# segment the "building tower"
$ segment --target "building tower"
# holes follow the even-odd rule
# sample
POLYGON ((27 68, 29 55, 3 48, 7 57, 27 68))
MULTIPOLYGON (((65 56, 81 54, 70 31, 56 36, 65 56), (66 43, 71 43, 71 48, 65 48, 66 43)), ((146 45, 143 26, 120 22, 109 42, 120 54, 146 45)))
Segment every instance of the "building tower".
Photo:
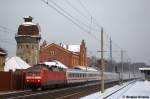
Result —
POLYGON ((33 65, 38 63, 39 61, 39 43, 41 38, 40 33, 40 29, 39 25, 32 22, 33 18, 30 16, 25 18, 24 17, 24 22, 19 26, 17 34, 16 33, 15 37, 17 44, 17 48, 16 55, 23 59, 25 61, 32 66, 33 65))
POLYGON ((7 55, 6 51, 2 48, 0 48, 0 71, 4 71, 5 61, 7 55))
POLYGON ((80 60, 79 58, 80 62, 80 65, 83 66, 87 66, 87 61, 86 56, 87 58, 86 53, 86 44, 84 40, 82 40, 80 47, 80 51, 79 56, 80 54, 80 60))

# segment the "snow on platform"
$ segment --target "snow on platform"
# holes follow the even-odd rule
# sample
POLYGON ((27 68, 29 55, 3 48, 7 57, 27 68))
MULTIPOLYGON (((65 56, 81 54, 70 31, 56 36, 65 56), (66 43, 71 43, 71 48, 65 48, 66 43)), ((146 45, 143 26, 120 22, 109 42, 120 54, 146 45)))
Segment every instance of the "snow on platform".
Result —
POLYGON ((106 89, 104 93, 99 92, 92 94, 88 96, 86 96, 80 99, 150 99, 150 82, 148 81, 137 81, 135 82, 128 82, 121 85, 117 85, 113 87, 106 89), (117 93, 114 93, 115 92, 117 93), (110 97, 107 97, 108 96, 110 97))

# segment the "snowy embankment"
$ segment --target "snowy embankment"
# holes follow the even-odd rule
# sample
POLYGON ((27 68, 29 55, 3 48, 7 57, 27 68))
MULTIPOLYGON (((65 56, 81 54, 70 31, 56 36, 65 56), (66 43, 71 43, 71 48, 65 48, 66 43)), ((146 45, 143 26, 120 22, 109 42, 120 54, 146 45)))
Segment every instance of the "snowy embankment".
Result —
POLYGON ((134 99, 132 98, 137 99, 150 99, 150 82, 148 81, 139 81, 135 82, 131 81, 133 82, 127 82, 121 85, 117 85, 113 87, 106 89, 104 93, 99 92, 83 97, 79 99, 101 99, 105 98, 110 99, 132 99, 130 98, 134 99), (106 96, 110 96, 108 97, 106 96))

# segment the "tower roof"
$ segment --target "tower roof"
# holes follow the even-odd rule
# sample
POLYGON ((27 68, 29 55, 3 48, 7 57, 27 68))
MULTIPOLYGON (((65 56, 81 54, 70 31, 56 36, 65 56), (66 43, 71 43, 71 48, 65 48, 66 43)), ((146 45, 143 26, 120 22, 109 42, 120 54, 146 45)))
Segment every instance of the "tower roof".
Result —
POLYGON ((39 25, 32 22, 32 19, 34 19, 30 16, 24 18, 24 22, 20 25, 18 29, 18 33, 16 34, 21 35, 39 35, 40 30, 39 29, 39 25))
POLYGON ((6 51, 2 48, 0 46, 0 55, 7 55, 6 51))

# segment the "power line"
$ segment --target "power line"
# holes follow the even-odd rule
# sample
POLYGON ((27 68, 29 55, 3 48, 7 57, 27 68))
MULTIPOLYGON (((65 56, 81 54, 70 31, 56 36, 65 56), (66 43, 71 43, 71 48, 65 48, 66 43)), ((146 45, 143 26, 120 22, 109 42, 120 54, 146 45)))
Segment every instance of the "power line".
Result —
POLYGON ((17 32, 16 31, 8 28, 4 26, 1 26, 0 24, 0 27, 1 29, 13 32, 17 32))
POLYGON ((77 0, 81 6, 86 12, 90 17, 92 15, 90 13, 82 3, 80 0, 77 0))
POLYGON ((70 2, 68 1, 70 0, 63 0, 72 8, 80 15, 90 23, 89 27, 90 29, 90 33, 91 31, 91 30, 98 31, 98 29, 95 29, 93 26, 92 28, 93 18, 92 16, 89 17, 87 16, 78 9, 70 2))
MULTIPOLYGON (((1 26, 0 24, 0 29, 1 33, 5 33, 12 34, 13 31, 14 33, 14 30, 4 27, 6 26, 1 26)), ((11 37, 11 39, 9 38, 10 39, 7 38, 6 40, 6 37, 4 41, 4 37, 8 36, 9 35, 4 35, 6 36, 2 36, 1 40, 0 38, 1 43, 6 43, 12 45, 13 44, 17 44, 11 41, 13 41, 11 37)), ((9 37, 10 37, 11 36, 9 36, 9 37)))
POLYGON ((89 18, 83 13, 75 7, 72 3, 67 0, 63 0, 70 6, 77 12, 82 16, 88 20, 91 19, 89 18))
POLYGON ((61 7, 55 2, 52 0, 47 0, 49 1, 53 4, 58 8, 61 10, 70 17, 80 23, 88 28, 90 27, 86 24, 82 22, 76 18, 74 17, 68 12, 61 7))
POLYGON ((50 0, 51 3, 53 3, 55 6, 52 5, 48 2, 49 0, 48 1, 45 1, 45 0, 41 0, 42 2, 46 3, 47 5, 66 18, 65 18, 72 22, 74 24, 79 28, 87 33, 91 36, 96 39, 95 40, 99 41, 99 39, 95 35, 91 34, 89 31, 82 27, 81 25, 74 21, 74 20, 72 19, 73 17, 72 16, 71 17, 70 14, 60 7, 54 1, 50 0), (63 12, 60 11, 60 10, 58 10, 56 7, 57 7, 62 10, 63 12), (66 14, 63 13, 63 12, 66 12, 66 14), (69 15, 66 15, 68 13, 69 15), (55 7, 55 6, 57 6, 55 7), (69 16, 70 16, 70 17, 69 16))
POLYGON ((83 9, 88 15, 89 17, 90 15, 93 19, 93 23, 99 28, 101 28, 101 27, 97 22, 97 21, 88 10, 80 0, 77 0, 80 5, 83 9))

